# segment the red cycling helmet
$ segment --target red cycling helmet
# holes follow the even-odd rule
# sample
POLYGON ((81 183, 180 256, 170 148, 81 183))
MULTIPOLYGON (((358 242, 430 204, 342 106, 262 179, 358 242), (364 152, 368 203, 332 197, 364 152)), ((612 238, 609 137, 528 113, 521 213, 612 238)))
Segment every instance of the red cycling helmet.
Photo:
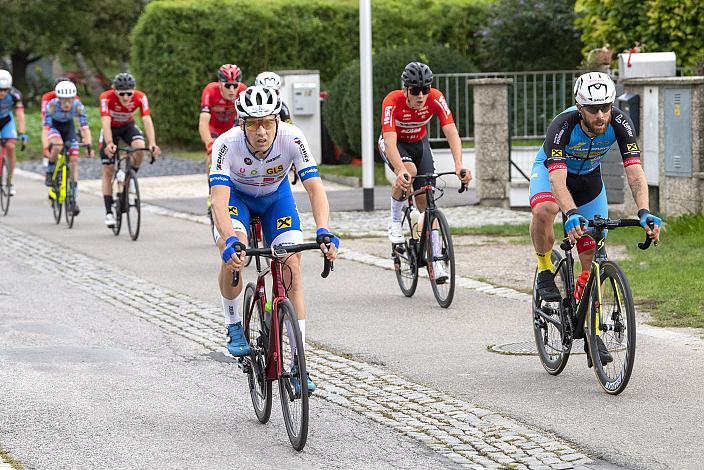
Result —
POLYGON ((237 65, 231 64, 224 64, 219 68, 218 73, 218 80, 222 82, 231 83, 236 83, 240 82, 241 74, 241 70, 237 65))

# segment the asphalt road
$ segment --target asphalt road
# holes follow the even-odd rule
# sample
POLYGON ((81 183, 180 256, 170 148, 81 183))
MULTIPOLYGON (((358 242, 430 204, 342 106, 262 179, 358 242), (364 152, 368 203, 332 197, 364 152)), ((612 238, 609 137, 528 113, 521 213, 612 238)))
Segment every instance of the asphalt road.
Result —
MULTIPOLYGON (((434 468, 448 463, 394 431, 322 401, 315 401, 311 443, 299 457, 290 450, 280 418, 266 427, 255 422, 242 376, 233 378, 232 365, 217 361, 186 342, 144 326, 143 322, 89 296, 62 287, 61 281, 18 263, 2 263, 2 311, 2 345, 0 381, 4 406, 0 419, 0 445, 31 466, 46 468, 54 458, 69 467, 83 463, 114 462, 114 467, 153 466, 197 462, 222 466, 243 455, 243 465, 257 467, 255 457, 263 451, 273 466, 354 467, 406 467, 407 460, 434 468)), ((401 295, 392 272, 354 262, 340 261, 331 279, 320 281, 317 257, 306 256, 304 279, 309 309, 308 338, 327 350, 378 365, 394 374, 565 438, 593 457, 629 468, 701 468, 701 444, 704 440, 704 349, 702 341, 639 333, 636 365, 627 391, 615 398, 602 393, 583 355, 575 355, 559 378, 545 374, 537 357, 496 355, 487 351, 487 345, 532 340, 529 304, 459 288, 452 307, 444 311, 437 306, 426 280, 421 279, 417 294, 409 300, 401 295)), ((153 283, 217 305, 215 278, 218 261, 206 225, 145 213, 141 238, 136 244, 123 235, 115 237, 102 224, 102 200, 81 194, 82 212, 73 231, 54 224, 40 183, 17 179, 18 197, 13 200, 10 215, 0 222, 70 248, 153 283)), ((39 245, 35 256, 46 256, 39 245)))

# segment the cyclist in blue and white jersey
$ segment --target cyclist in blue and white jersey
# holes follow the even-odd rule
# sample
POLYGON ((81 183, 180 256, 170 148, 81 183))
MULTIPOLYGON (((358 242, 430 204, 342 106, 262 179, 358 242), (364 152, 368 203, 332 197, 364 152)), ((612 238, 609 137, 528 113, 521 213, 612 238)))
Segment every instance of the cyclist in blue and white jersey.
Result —
MULTIPOLYGON (((300 219, 287 176, 291 165, 295 165, 302 183, 308 194, 317 229, 317 239, 326 257, 332 261, 336 258, 339 240, 328 231, 329 207, 327 197, 315 162, 302 131, 293 125, 280 122, 281 99, 272 88, 252 86, 240 94, 235 103, 240 125, 218 136, 212 148, 212 162, 210 172, 211 197, 216 241, 223 261, 219 275, 219 284, 228 332, 228 351, 235 356, 245 356, 251 352, 244 335, 241 318, 239 314, 243 282, 242 278, 236 287, 231 286, 231 272, 243 269, 246 254, 243 250, 238 257, 235 250, 246 240, 251 215, 258 215, 261 220, 264 238, 267 246, 303 243, 300 219), (333 239, 329 250, 320 242, 326 234, 333 239)), ((305 344, 305 305, 301 282, 300 253, 287 258, 288 270, 283 270, 288 294, 297 312, 302 337, 305 344)), ((316 387, 308 377, 308 388, 311 392, 316 387)))
MULTIPOLYGON (((640 153, 632 121, 624 112, 612 105, 615 99, 615 85, 609 76, 600 72, 590 72, 579 76, 574 85, 575 106, 570 107, 554 118, 547 131, 545 140, 534 162, 530 183, 530 204, 533 218, 529 229, 538 260, 537 288, 541 298, 547 301, 560 301, 560 293, 555 284, 551 254, 554 242, 553 223, 557 214, 562 211, 567 217, 564 227, 570 239, 576 243, 583 271, 577 279, 575 296, 580 297, 587 279, 595 250, 595 241, 584 233, 587 228, 581 225, 598 215, 608 218, 608 206, 605 187, 601 178, 600 163, 614 143, 618 144, 629 185, 638 209, 638 217, 646 233, 654 240, 658 240, 662 220, 649 212, 648 185, 640 160, 640 153), (656 226, 651 230, 646 223, 650 217, 656 226)), ((611 356, 601 342, 599 346, 602 362, 611 362, 611 356)))
POLYGON ((9 193, 12 197, 17 193, 12 182, 12 178, 14 171, 16 155, 16 146, 15 142, 18 137, 18 128, 21 142, 26 143, 28 139, 26 132, 24 110, 21 93, 17 89, 12 86, 12 75, 6 70, 0 70, 0 137, 7 151, 8 163, 9 171, 8 180, 10 184, 9 193), (17 125, 16 127, 12 111, 15 110, 17 115, 17 125))
MULTIPOLYGON (((69 146, 68 156, 71 163, 73 176, 76 183, 76 192, 78 188, 78 161, 79 149, 74 122, 74 118, 78 118, 83 142, 86 144, 88 158, 93 157, 93 151, 91 147, 92 140, 84 105, 76 95, 77 91, 74 82, 67 80, 56 84, 55 89, 56 97, 49 101, 46 105, 42 133, 42 140, 49 143, 49 162, 46 175, 46 186, 50 185, 51 174, 54 170, 56 161, 65 142, 69 146)), ((76 202, 74 209, 74 215, 78 215, 80 209, 76 202)))

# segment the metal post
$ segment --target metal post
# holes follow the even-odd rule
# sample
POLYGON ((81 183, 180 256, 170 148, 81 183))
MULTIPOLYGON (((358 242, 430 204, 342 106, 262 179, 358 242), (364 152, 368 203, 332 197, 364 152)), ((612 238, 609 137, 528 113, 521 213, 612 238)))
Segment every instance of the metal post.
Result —
POLYGON ((359 26, 360 32, 360 85, 362 140, 363 185, 364 211, 374 211, 374 177, 373 122, 372 55, 371 0, 360 0, 359 26))

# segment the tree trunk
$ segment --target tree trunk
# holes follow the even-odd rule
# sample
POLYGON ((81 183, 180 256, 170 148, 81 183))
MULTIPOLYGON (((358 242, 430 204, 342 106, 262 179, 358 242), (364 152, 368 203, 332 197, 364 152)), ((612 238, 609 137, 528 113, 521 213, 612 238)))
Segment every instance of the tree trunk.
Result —
POLYGON ((88 63, 82 53, 79 51, 74 54, 74 58, 85 80, 88 90, 92 96, 97 98, 103 91, 102 85, 97 78, 93 69, 88 63))
POLYGON ((27 96, 30 90, 27 81, 26 70, 28 66, 32 61, 30 61, 30 53, 26 53, 20 51, 16 51, 11 54, 13 86, 21 91, 23 96, 27 96))

